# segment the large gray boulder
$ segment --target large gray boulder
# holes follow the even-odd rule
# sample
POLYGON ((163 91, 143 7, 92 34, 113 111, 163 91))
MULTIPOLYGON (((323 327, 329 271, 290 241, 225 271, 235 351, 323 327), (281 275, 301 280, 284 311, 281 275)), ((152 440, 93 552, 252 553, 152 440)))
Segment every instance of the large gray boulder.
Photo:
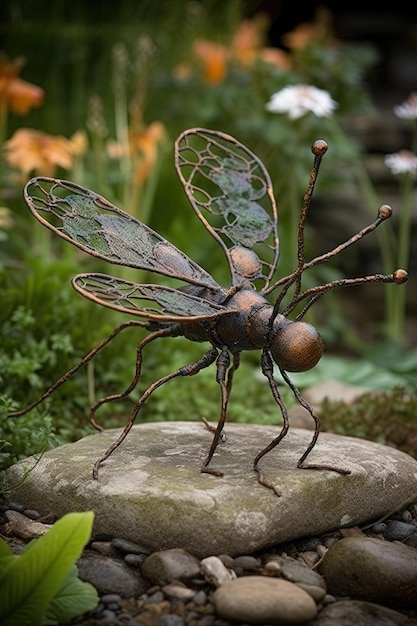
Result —
MULTIPOLYGON (((199 557, 224 553, 234 555, 251 553, 267 546, 369 521, 401 507, 417 489, 417 461, 408 455, 390 447, 356 438, 321 433, 317 444, 309 458, 312 463, 324 463, 351 470, 351 475, 342 475, 330 470, 297 470, 297 461, 311 440, 311 430, 291 429, 283 441, 260 461, 266 476, 282 493, 280 497, 258 483, 253 468, 253 457, 280 432, 276 427, 228 423, 226 427, 227 439, 219 445, 212 462, 213 467, 224 472, 224 478, 199 473, 201 462, 207 453, 213 435, 200 424, 191 422, 166 422, 136 425, 123 443, 100 468, 98 480, 92 478, 92 466, 119 434, 119 429, 89 436, 75 443, 67 444, 45 453, 13 495, 27 507, 46 513, 52 511, 60 515, 73 511, 93 510, 95 514, 95 533, 121 537, 143 545, 152 551, 176 547, 184 548, 199 557)), ((28 458, 9 468, 6 474, 7 487, 20 483, 26 469, 34 465, 34 458, 28 458)))

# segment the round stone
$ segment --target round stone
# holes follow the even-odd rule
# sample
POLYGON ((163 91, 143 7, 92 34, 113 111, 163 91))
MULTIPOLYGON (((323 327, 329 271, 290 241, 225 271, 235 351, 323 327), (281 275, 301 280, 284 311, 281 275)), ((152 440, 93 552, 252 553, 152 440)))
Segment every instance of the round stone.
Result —
POLYGON ((308 593, 314 600, 318 604, 323 600, 326 595, 326 589, 321 586, 312 585, 300 582, 295 584, 300 588, 308 593))
POLYGON ((216 587, 220 586, 226 582, 231 580, 236 577, 235 573, 227 568, 219 558, 215 556, 207 557, 201 560, 200 565, 201 570, 206 580, 216 587))
POLYGON ((178 583, 170 583, 162 587, 162 590, 165 596, 167 596, 170 598, 177 599, 183 602, 186 602, 194 598, 195 593, 193 589, 183 586, 178 583))
POLYGON ((320 612, 317 617, 309 626, 350 626, 354 625, 361 626, 416 626, 416 620, 409 617, 405 614, 381 605, 369 602, 354 600, 342 600, 326 605, 320 612))
POLYGON ((233 567, 248 571, 255 571, 259 570, 261 566, 260 561, 256 558, 252 556, 248 555, 243 555, 235 558, 233 562, 233 567))
POLYGON ((290 558, 287 558, 280 561, 281 571, 282 577, 292 582, 303 583, 317 586, 325 588, 325 583, 321 575, 295 560, 290 558))
POLYGON ((254 457, 278 435, 280 427, 230 423, 225 426, 226 441, 219 444, 211 464, 212 468, 223 472, 223 477, 200 473, 201 464, 209 449, 213 435, 198 422, 163 422, 134 426, 124 442, 101 466, 97 481, 92 478, 92 466, 120 433, 120 429, 110 430, 45 452, 35 466, 33 457, 21 461, 8 469, 5 476, 5 489, 21 483, 18 493, 10 495, 25 502, 25 506, 43 514, 52 511, 60 516, 75 510, 95 510, 94 536, 110 536, 129 541, 150 552, 181 547, 199 558, 226 553, 232 557, 254 554, 265 547, 309 536, 317 536, 341 527, 359 525, 398 509, 417 486, 417 461, 399 450, 369 441, 322 432, 309 458, 310 463, 325 463, 351 471, 350 476, 327 470, 305 470, 297 467, 298 460, 311 441, 312 432, 302 429, 291 429, 279 445, 261 459, 260 466, 266 478, 281 493, 281 497, 258 483, 253 467, 254 457))
POLYGON ((105 595, 113 593, 117 594, 123 597, 138 595, 146 589, 146 583, 139 574, 122 562, 118 560, 104 556, 91 550, 85 550, 82 555, 77 561, 77 566, 80 579, 90 583, 95 587, 100 594, 105 595))
POLYGON ((165 585, 175 580, 180 581, 187 581, 200 575, 200 561, 186 550, 175 548, 156 552, 148 556, 143 562, 141 571, 143 576, 153 583, 159 585, 165 585))
POLYGON ((336 596, 348 596, 398 608, 417 608, 417 550, 399 543, 394 543, 374 538, 353 536, 342 539, 330 547, 323 560, 321 570, 326 582, 329 592, 336 596))
POLYGON ((391 520, 387 522, 386 527, 383 534, 386 539, 390 541, 404 541, 417 531, 417 527, 412 524, 405 522, 397 520, 391 520))
POLYGON ((312 619, 316 616, 317 612, 316 604, 310 595, 295 585, 285 580, 259 576, 245 576, 223 584, 213 593, 213 600, 217 613, 222 619, 251 624, 300 624, 312 619))
POLYGON ((130 541, 118 537, 114 537, 111 542, 112 546, 119 552, 123 554, 137 554, 135 555, 146 553, 150 553, 144 547, 130 541))

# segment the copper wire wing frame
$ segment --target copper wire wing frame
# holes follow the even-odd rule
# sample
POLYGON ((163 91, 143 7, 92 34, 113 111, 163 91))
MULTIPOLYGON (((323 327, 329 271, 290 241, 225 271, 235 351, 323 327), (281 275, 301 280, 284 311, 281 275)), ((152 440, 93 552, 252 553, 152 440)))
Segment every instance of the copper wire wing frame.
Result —
POLYGON ((214 364, 221 395, 220 415, 215 428, 202 419, 214 436, 201 468, 202 472, 222 477, 223 472, 212 467, 211 462, 223 435, 233 381, 243 351, 261 349, 261 369, 268 382, 272 396, 281 411, 283 423, 276 437, 256 455, 252 465, 259 483, 279 496, 280 490, 268 480, 260 465, 261 459, 279 445, 289 430, 288 414, 274 375, 274 364, 300 404, 309 412, 314 422, 313 437, 296 465, 303 469, 330 470, 346 476, 350 470, 327 464, 305 462, 319 439, 320 419, 289 377, 288 371, 302 371, 314 366, 322 354, 324 345, 317 331, 302 319, 312 305, 332 289, 377 282, 402 284, 409 278, 405 270, 399 269, 388 275, 377 274, 356 278, 336 280, 302 291, 303 272, 330 260, 371 232, 391 216, 393 210, 387 205, 381 206, 374 221, 329 252, 305 261, 304 230, 322 158, 327 151, 326 141, 318 140, 311 146, 314 160, 300 215, 297 244, 297 267, 290 275, 275 280, 279 257, 278 212, 269 175, 260 159, 236 139, 221 132, 196 127, 182 133, 175 143, 175 165, 186 194, 197 216, 223 250, 230 269, 231 285, 227 288, 221 287, 212 276, 157 232, 113 205, 101 196, 72 182, 43 177, 33 178, 25 187, 24 196, 29 208, 36 219, 60 237, 91 255, 111 263, 150 271, 186 283, 178 288, 136 283, 105 274, 89 273, 76 275, 71 283, 78 292, 92 302, 134 316, 116 328, 36 400, 21 410, 10 413, 8 417, 17 417, 30 411, 46 399, 90 361, 126 328, 144 327, 150 332, 137 346, 134 376, 124 391, 103 397, 89 408, 89 421, 96 430, 103 430, 96 420, 96 412, 104 404, 125 399, 141 381, 144 348, 158 339, 181 336, 193 341, 207 341, 212 345, 200 358, 154 381, 136 401, 126 424, 118 437, 94 464, 93 477, 98 479, 100 467, 127 437, 144 404, 155 391, 174 378, 192 376, 214 364), (278 293, 272 305, 267 298, 278 289, 278 293))

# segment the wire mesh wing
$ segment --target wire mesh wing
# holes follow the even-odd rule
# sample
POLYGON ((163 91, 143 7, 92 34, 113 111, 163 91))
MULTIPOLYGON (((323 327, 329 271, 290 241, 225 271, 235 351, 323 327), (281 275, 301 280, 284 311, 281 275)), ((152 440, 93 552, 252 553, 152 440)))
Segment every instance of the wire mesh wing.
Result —
POLYGON ((156 232, 132 216, 119 209, 99 195, 72 182, 38 176, 29 181, 24 190, 25 200, 34 216, 44 225, 64 239, 86 252, 111 263, 150 271, 215 290, 220 289, 212 277, 196 263, 156 232))
POLYGON ((261 161, 250 151, 231 136, 215 131, 199 128, 186 131, 180 135, 175 144, 175 162, 178 174, 188 197, 196 213, 207 229, 223 248, 228 259, 233 285, 240 285, 261 277, 265 283, 263 289, 266 289, 276 269, 279 255, 279 244, 277 224, 277 210, 269 175, 261 161))
POLYGON ((159 321, 182 321, 186 318, 192 320, 205 319, 227 315, 236 311, 179 289, 150 284, 139 284, 100 273, 86 273, 75 276, 72 281, 73 287, 83 296, 99 304, 118 311, 159 321))

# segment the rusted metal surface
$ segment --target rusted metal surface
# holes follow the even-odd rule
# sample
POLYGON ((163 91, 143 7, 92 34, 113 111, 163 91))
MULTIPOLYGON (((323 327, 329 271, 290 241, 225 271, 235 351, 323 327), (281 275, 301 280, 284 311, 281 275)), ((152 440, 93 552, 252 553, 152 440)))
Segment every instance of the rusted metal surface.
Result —
POLYGON ((94 466, 93 474, 96 479, 100 466, 125 439, 145 402, 154 391, 173 378, 194 375, 212 364, 216 365, 216 378, 221 391, 220 415, 210 448, 201 468, 203 472, 221 475, 210 463, 222 435, 234 374, 239 365, 241 351, 261 350, 261 370, 268 381, 272 395, 282 414, 283 424, 276 438, 255 456, 254 466, 259 482, 279 495, 279 490, 266 479, 260 466, 261 458, 278 445, 289 429, 288 415, 273 373, 275 363, 300 404, 310 412, 315 424, 312 440, 298 462, 298 468, 328 469, 347 475, 348 469, 305 463, 317 440, 320 428, 319 418, 288 376, 288 372, 305 371, 315 366, 324 351, 323 341, 315 327, 301 320, 312 304, 330 290, 369 282, 404 283, 408 274, 400 269, 389 275, 376 274, 355 279, 341 279, 302 291, 302 278, 305 271, 329 260, 372 231, 391 215, 391 209, 385 205, 379 209, 375 221, 329 252, 306 262, 304 251, 304 228, 322 157, 327 152, 327 145, 322 139, 312 145, 314 161, 299 220, 297 266, 291 274, 279 279, 275 277, 279 256, 278 215, 270 177, 260 159, 235 139, 218 131, 196 128, 181 133, 175 144, 175 164, 180 180, 198 218, 223 249, 230 268, 231 286, 224 288, 205 270, 151 228, 116 207, 99 195, 72 182, 42 177, 32 179, 25 187, 24 197, 33 215, 45 226, 61 237, 89 254, 111 263, 150 271, 187 283, 176 288, 153 284, 139 284, 104 274, 88 273, 76 275, 71 283, 81 295, 94 302, 138 318, 124 322, 31 405, 10 415, 14 417, 24 414, 44 400, 89 361, 123 329, 134 326, 143 326, 151 332, 138 344, 135 375, 127 390, 103 398, 90 408, 90 421, 98 429, 94 413, 105 403, 126 397, 136 386, 141 376, 144 348, 153 341, 164 337, 183 336, 191 341, 210 342, 211 346, 199 359, 155 381, 136 402, 125 428, 94 466), (273 305, 266 297, 278 290, 273 305), (301 310, 290 319, 296 308, 301 310))

